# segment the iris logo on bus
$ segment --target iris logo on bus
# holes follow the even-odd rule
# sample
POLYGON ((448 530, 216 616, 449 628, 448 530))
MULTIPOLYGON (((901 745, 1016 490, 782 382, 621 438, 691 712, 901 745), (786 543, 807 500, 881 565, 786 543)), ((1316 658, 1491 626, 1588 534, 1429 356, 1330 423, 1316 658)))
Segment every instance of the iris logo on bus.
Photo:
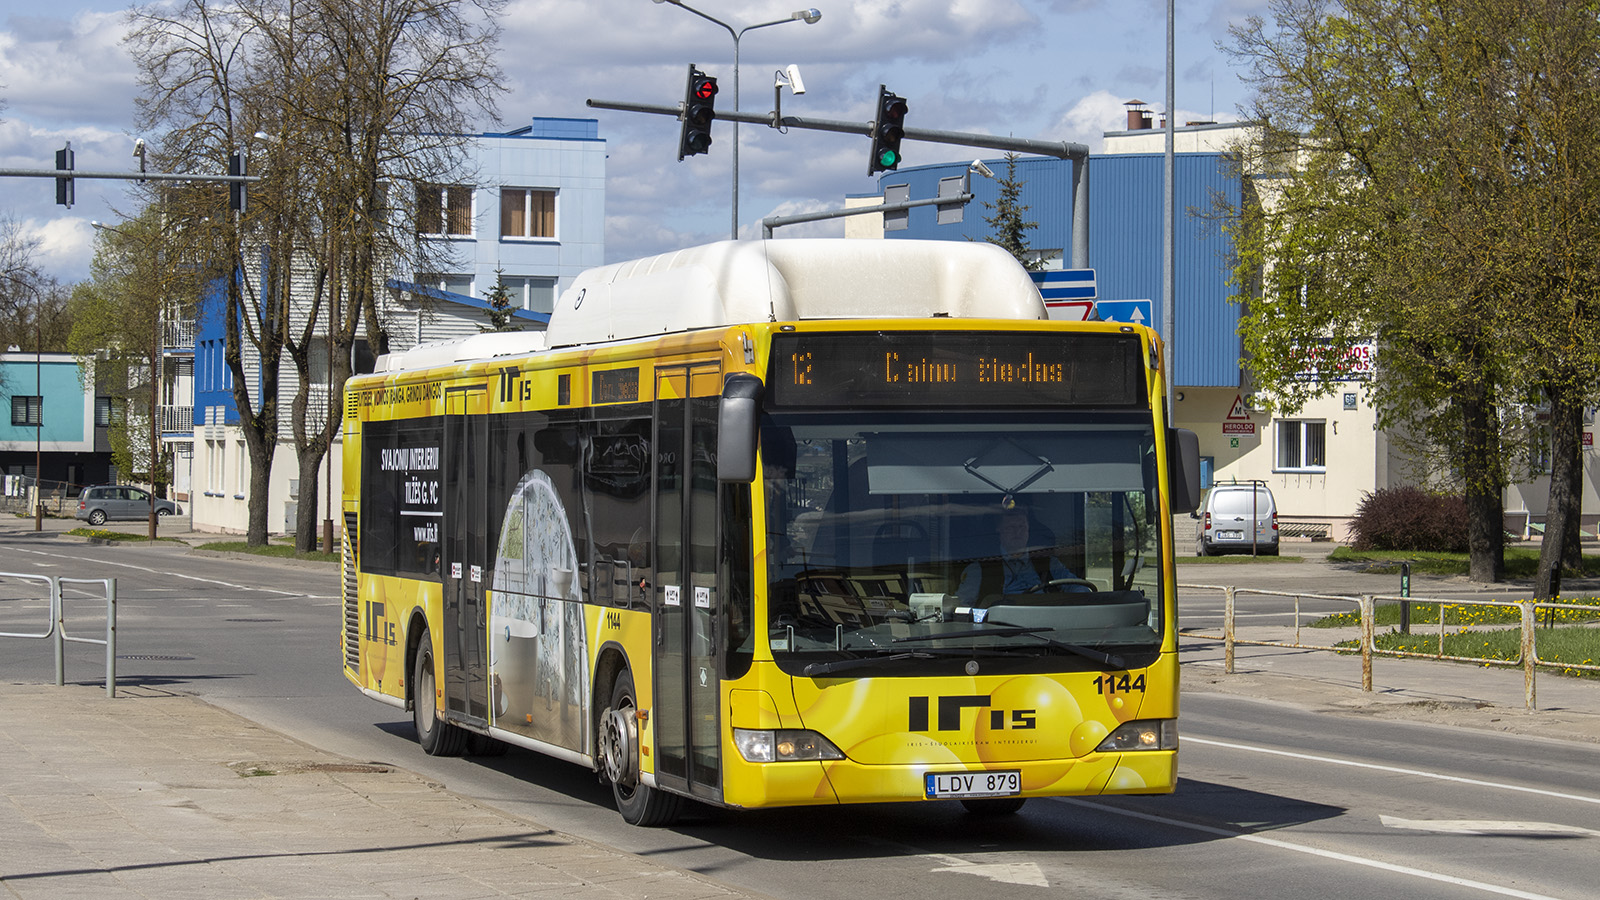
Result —
POLYGON ((1033 709, 1002 710, 990 709, 991 697, 983 695, 951 695, 937 697, 937 728, 930 729, 930 701, 935 698, 924 696, 913 696, 909 698, 909 732, 960 731, 963 726, 963 714, 966 709, 988 710, 989 730, 1030 730, 1036 728, 1037 711, 1033 709))

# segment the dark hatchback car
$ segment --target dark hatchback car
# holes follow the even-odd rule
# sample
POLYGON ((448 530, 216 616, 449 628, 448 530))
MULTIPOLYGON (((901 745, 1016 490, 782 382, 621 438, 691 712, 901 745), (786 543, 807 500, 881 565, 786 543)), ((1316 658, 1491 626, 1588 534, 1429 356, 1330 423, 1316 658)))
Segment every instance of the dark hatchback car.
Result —
MULTIPOLYGON (((151 493, 138 487, 114 485, 86 487, 79 495, 79 502, 75 517, 98 526, 109 520, 144 520, 148 518, 151 507, 151 493)), ((155 498, 155 509, 158 516, 172 515, 180 511, 176 503, 160 498, 155 498)))

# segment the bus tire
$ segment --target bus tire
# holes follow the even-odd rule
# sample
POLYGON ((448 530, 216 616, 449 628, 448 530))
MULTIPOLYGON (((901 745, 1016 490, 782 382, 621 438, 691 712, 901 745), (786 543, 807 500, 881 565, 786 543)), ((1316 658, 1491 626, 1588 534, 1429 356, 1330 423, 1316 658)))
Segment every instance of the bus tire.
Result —
POLYGON ((1024 806, 1027 798, 1019 797, 1001 797, 999 798, 980 798, 964 799, 960 801, 968 813, 975 816, 997 816, 1014 814, 1024 806))
POLYGON ((468 732, 438 717, 435 701, 436 691, 434 660, 430 634, 425 628, 421 635, 414 662, 412 684, 412 707, 418 742, 427 754, 435 756, 459 756, 466 747, 468 732))
POLYGON ((610 706, 601 717, 597 745, 600 749, 602 773, 611 783, 616 805, 626 823, 643 827, 661 827, 673 824, 683 811, 683 800, 681 796, 645 785, 639 781, 637 722, 635 692, 630 671, 625 668, 619 671, 613 686, 610 706))

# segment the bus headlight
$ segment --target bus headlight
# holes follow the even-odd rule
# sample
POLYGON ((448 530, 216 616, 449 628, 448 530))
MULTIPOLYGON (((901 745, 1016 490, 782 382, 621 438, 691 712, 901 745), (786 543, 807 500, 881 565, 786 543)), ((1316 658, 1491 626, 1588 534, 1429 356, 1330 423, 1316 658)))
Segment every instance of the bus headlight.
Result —
POLYGON ((1178 729, 1176 719, 1131 720, 1120 726, 1097 746, 1096 752, 1116 752, 1178 749, 1178 729))
POLYGON ((810 730, 758 730, 735 728, 733 732, 736 747, 747 762, 763 762, 835 760, 844 759, 842 752, 826 738, 810 730))

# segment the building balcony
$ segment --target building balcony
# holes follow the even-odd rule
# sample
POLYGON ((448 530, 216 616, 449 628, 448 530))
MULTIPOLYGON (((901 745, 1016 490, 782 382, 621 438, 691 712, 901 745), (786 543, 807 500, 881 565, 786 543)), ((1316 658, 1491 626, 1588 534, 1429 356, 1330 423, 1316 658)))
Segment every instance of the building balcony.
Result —
POLYGON ((167 350, 180 350, 192 352, 195 347, 197 329, 196 320, 170 320, 162 322, 163 340, 163 348, 167 350))
POLYGON ((194 429, 193 406, 175 406, 163 405, 160 409, 160 429, 162 433, 192 433, 194 429))

